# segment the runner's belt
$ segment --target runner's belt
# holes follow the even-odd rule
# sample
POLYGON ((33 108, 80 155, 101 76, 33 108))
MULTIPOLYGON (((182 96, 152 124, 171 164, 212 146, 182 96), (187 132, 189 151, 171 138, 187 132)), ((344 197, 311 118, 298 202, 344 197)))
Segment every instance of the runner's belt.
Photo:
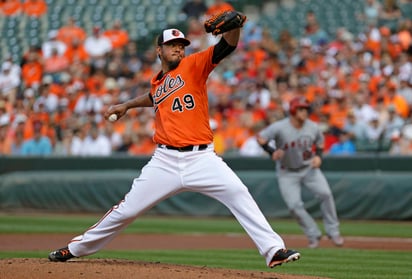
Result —
POLYGON ((296 168, 288 168, 284 166, 281 166, 281 169, 293 172, 297 172, 306 168, 310 166, 308 165, 303 165, 303 166, 296 168))

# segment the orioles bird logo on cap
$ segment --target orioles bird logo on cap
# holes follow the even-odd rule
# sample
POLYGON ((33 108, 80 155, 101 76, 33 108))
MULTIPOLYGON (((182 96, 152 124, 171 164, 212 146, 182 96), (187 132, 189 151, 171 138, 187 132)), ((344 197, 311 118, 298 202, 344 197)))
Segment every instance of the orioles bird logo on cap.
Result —
POLYGON ((172 35, 176 37, 180 36, 180 32, 178 30, 174 29, 173 31, 172 29, 172 35))

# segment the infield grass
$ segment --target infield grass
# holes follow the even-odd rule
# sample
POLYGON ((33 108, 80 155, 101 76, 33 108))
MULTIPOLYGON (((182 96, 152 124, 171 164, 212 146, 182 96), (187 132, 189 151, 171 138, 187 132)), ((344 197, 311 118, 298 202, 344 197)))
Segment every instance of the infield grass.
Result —
MULTIPOLYGON (((352 249, 346 248, 319 248, 317 249, 299 249, 303 257, 297 262, 284 265, 273 270, 276 273, 307 275, 341 279, 405 279, 412 278, 411 272, 412 252, 352 249)), ((212 267, 249 270, 270 271, 265 265, 262 258, 255 249, 223 250, 181 250, 113 251, 103 250, 94 255, 86 258, 114 258, 132 260, 212 267)), ((202 233, 206 234, 221 233, 245 233, 234 218, 203 218, 151 217, 139 218, 126 229, 125 233, 160 233, 181 234, 202 233)), ((65 215, 13 215, 0 215, 0 235, 10 233, 80 233, 100 219, 100 215, 85 216, 65 215)), ((341 225, 342 233, 347 236, 402 237, 403 238, 412 237, 412 222, 394 222, 348 221, 344 220, 341 225)), ((300 229, 294 220, 285 220, 270 220, 271 224, 279 234, 301 234, 300 229)), ((0 251, 0 258, 32 257, 45 258, 49 251, 0 251)))

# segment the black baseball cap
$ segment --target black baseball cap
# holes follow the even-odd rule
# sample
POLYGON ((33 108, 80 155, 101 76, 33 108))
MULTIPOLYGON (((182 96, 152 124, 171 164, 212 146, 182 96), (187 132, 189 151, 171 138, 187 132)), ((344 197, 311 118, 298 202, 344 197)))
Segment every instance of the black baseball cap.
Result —
POLYGON ((166 29, 162 31, 158 37, 157 42, 158 46, 160 46, 167 43, 171 41, 178 40, 180 41, 186 46, 190 45, 191 42, 187 39, 186 39, 184 33, 177 29, 166 29))

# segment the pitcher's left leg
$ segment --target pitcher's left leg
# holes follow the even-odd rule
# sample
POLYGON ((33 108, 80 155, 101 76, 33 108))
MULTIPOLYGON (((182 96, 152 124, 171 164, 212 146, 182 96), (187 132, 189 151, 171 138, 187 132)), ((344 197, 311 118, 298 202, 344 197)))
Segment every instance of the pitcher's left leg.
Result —
POLYGON ((189 172, 184 178, 185 184, 189 189, 209 196, 217 200, 226 206, 232 213, 254 242, 257 247, 259 252, 266 260, 268 267, 275 253, 279 250, 286 247, 282 239, 271 227, 246 187, 231 169, 226 164, 222 159, 213 153, 211 153, 190 165, 189 172), (203 164, 208 164, 206 169, 203 164))

